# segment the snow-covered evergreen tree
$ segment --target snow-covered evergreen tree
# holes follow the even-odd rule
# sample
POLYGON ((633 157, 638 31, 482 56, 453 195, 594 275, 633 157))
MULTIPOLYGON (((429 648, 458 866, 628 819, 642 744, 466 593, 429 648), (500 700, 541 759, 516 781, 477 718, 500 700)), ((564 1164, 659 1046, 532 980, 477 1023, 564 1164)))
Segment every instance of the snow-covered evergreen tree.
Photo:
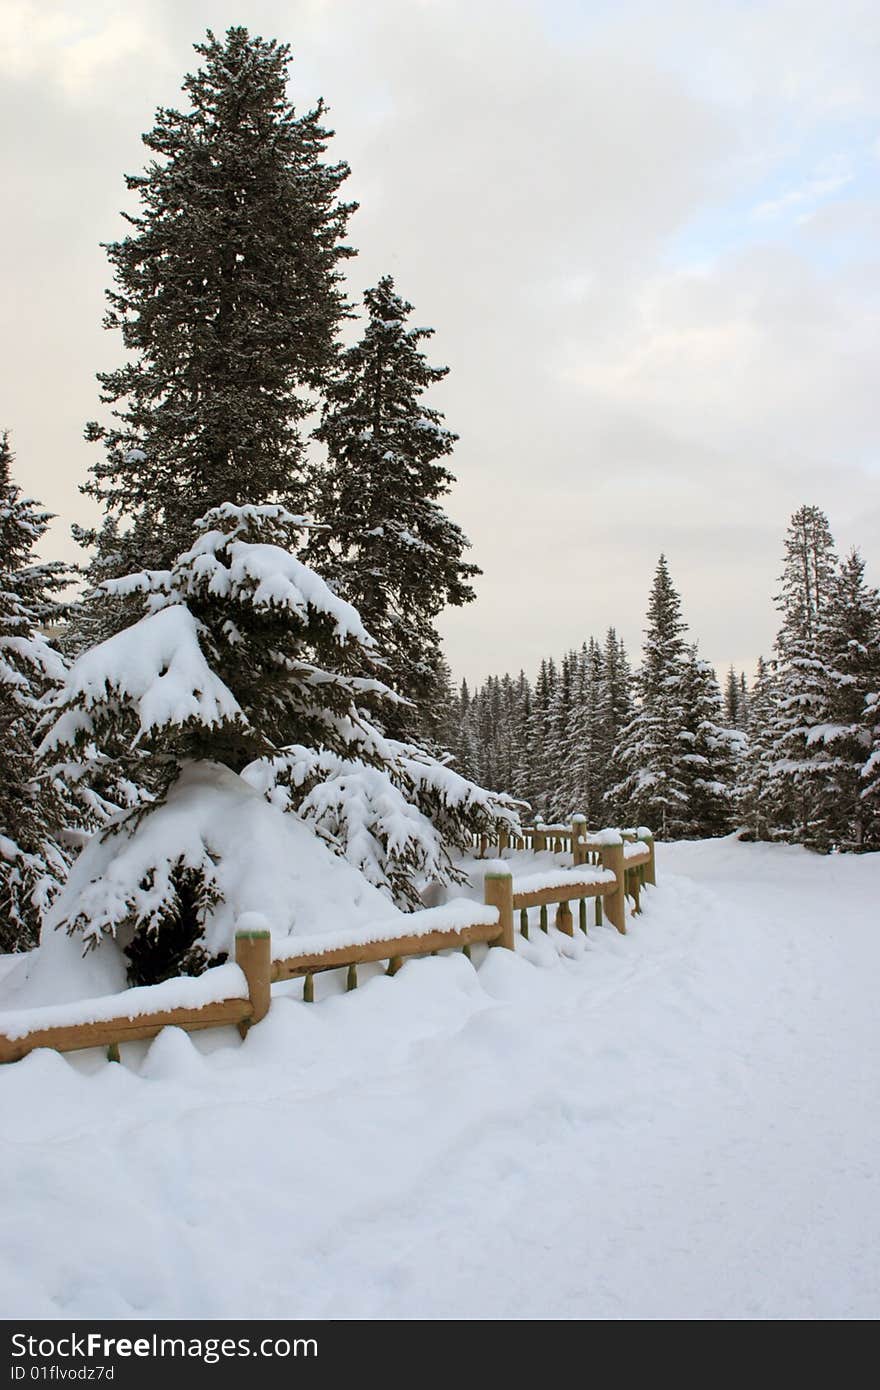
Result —
POLYGON ((865 705, 880 684, 880 599, 876 590, 865 583, 863 558, 854 549, 841 564, 831 584, 829 595, 819 621, 818 644, 823 664, 822 678, 823 702, 820 721, 810 727, 806 741, 812 758, 818 764, 813 781, 815 801, 812 842, 820 849, 871 849, 877 846, 876 810, 862 794, 864 787, 863 770, 871 749, 872 733, 865 705))
POLYGON ((498 777, 497 790, 509 790, 512 794, 515 786, 518 746, 517 714, 518 704, 516 687, 510 675, 506 674, 500 680, 499 692, 501 709, 498 754, 498 777))
POLYGON ((735 815, 735 792, 738 764, 745 752, 746 738, 734 724, 728 724, 715 673, 710 664, 700 659, 693 647, 684 666, 682 683, 684 763, 688 774, 689 786, 688 790, 689 834, 696 838, 726 834, 733 826, 735 815))
MULTIPOLYGON (((47 765, 69 769, 99 754, 136 780, 147 754, 153 787, 167 791, 190 760, 209 760, 239 772, 253 759, 294 741, 371 759, 374 734, 364 712, 394 698, 369 672, 374 648, 356 612, 293 554, 300 520, 278 506, 227 506, 211 510, 197 525, 195 543, 167 570, 145 571, 106 584, 107 593, 142 597, 143 618, 77 657, 53 701, 41 753, 47 765)), ((156 892, 144 899, 141 885, 108 886, 105 905, 91 903, 89 915, 77 914, 65 925, 81 931, 88 945, 123 926, 129 932, 142 979, 150 973, 149 956, 153 954, 153 978, 204 964, 198 945, 214 878, 208 846, 196 862, 186 858, 152 866, 156 892), (176 925, 186 914, 189 929, 181 937, 176 925)), ((130 813, 114 833, 130 836, 154 804, 130 813)))
POLYGON ((516 684, 514 720, 514 760, 513 779, 510 792, 532 806, 537 793, 537 787, 534 769, 534 748, 532 739, 533 717, 533 697, 531 685, 524 672, 520 670, 516 684))
POLYGON ((750 712, 750 699, 745 672, 741 672, 739 679, 739 694, 737 727, 746 732, 749 728, 750 712))
POLYGON ((595 727, 595 674, 591 657, 595 643, 591 640, 590 646, 584 643, 579 651, 572 650, 568 655, 571 689, 569 718, 562 750, 563 762, 559 772, 557 804, 553 819, 568 817, 575 811, 583 811, 589 798, 589 790, 593 776, 592 758, 595 727))
POLYGON ((64 673, 64 661, 42 633, 56 622, 61 613, 57 596, 69 579, 66 567, 58 562, 40 563, 34 553, 52 517, 24 495, 12 479, 13 456, 7 432, 0 433, 0 953, 28 949, 37 943, 41 917, 65 875, 67 858, 57 839, 67 812, 57 780, 36 767, 34 736, 44 699, 64 673))
POLYGON ((861 772, 862 784, 861 796, 864 804, 871 840, 875 847, 880 848, 880 831, 877 826, 880 821, 880 680, 878 686, 866 697, 864 717, 868 733, 870 751, 861 772))
POLYGON ((753 840, 771 839, 774 780, 773 731, 776 721, 776 702, 777 698, 775 672, 763 657, 759 657, 754 681, 749 697, 749 720, 747 745, 739 765, 736 789, 736 819, 743 828, 746 837, 753 840))
POLYGON ((616 800, 613 792, 626 775, 614 756, 620 743, 622 732, 633 716, 633 677, 624 644, 613 627, 607 630, 603 651, 603 683, 599 727, 599 746, 596 752, 597 766, 602 769, 601 798, 589 822, 594 825, 602 822, 618 824, 626 820, 624 809, 616 800))
POLYGON ((547 788, 549 798, 547 810, 552 821, 556 822, 569 816, 573 808, 573 799, 579 792, 576 780, 572 776, 573 766, 578 756, 581 735, 576 706, 578 675, 578 653, 570 651, 562 657, 549 711, 549 759, 552 777, 547 788))
POLYGON ((689 825, 688 801, 691 777, 684 759, 688 751, 682 738, 686 716, 682 686, 687 653, 684 637, 686 626, 681 615, 681 600, 671 580, 665 556, 660 555, 649 603, 642 664, 637 677, 639 702, 634 715, 622 731, 614 756, 624 775, 608 794, 613 805, 626 808, 628 822, 650 825, 659 839, 670 839, 687 832, 689 825))
POLYGON ((609 629, 603 647, 593 638, 564 654, 559 664, 551 658, 541 661, 534 688, 521 670, 515 682, 509 675, 489 677, 473 696, 465 683, 460 700, 461 731, 456 752, 461 769, 484 785, 529 804, 536 816, 548 822, 566 820, 574 811, 587 815, 590 825, 599 826, 609 819, 608 789, 616 779, 612 753, 632 712, 631 675, 625 648, 613 628, 609 629))
MULTIPOLYGON (((213 509, 196 523, 196 540, 167 570, 147 571, 106 583, 107 593, 141 597, 146 616, 78 657, 52 704, 51 724, 40 751, 49 765, 91 759, 94 748, 136 776, 147 753, 154 787, 166 793, 194 763, 222 765, 268 795, 275 804, 297 813, 370 878, 402 901, 416 901, 418 875, 449 880, 453 875, 448 846, 467 839, 474 825, 489 834, 498 820, 516 822, 516 808, 447 770, 424 750, 390 744, 375 722, 399 699, 376 675, 377 649, 356 611, 294 554, 303 522, 277 505, 226 505, 213 509), (428 819, 435 806, 440 827, 428 819)), ((122 933, 137 981, 197 971, 208 962, 201 941, 219 889, 211 841, 189 839, 184 846, 159 844, 155 864, 131 855, 140 875, 138 882, 119 882, 111 859, 104 883, 89 890, 88 911, 75 909, 63 924, 95 945, 104 933, 122 933)), ((137 835, 163 803, 161 797, 110 826, 124 843, 137 835)))
POLYGON ((238 772, 258 755, 295 741, 345 754, 361 739, 368 747, 373 733, 361 733, 358 709, 378 710, 397 699, 370 671, 376 650, 357 613, 295 555, 303 521, 277 505, 253 506, 228 504, 211 510, 195 524, 196 540, 167 570, 145 571, 104 584, 109 595, 141 595, 146 617, 82 655, 76 660, 56 701, 57 720, 44 748, 76 753, 93 740, 121 767, 137 774, 142 749, 149 752, 166 785, 176 777, 182 760, 212 758, 238 772))
MULTIPOLYGON (((112 521, 109 529, 82 535, 99 549, 89 578, 98 584, 112 564, 117 575, 170 564, 187 545, 196 518, 219 504, 275 501, 300 512, 306 504, 301 424, 310 408, 309 392, 322 384, 336 356, 335 333, 346 308, 339 261, 353 253, 343 242, 352 207, 337 200, 349 166, 323 160, 331 133, 323 127, 324 104, 299 116, 287 97, 290 48, 233 26, 222 40, 210 33, 195 48, 202 65, 184 80, 187 109, 158 108, 155 127, 142 137, 151 157, 145 171, 125 180, 140 201, 140 212, 126 216, 132 231, 106 248, 115 275, 105 326, 118 332, 129 355, 121 367, 99 374, 103 402, 112 407, 113 424, 90 423, 86 436, 104 447, 84 491, 101 501, 112 521)), ((130 614, 107 602, 105 593, 99 615, 104 634, 129 621, 130 614)))
POLYGON ((444 751, 457 759, 457 747, 460 737, 461 724, 458 691, 454 688, 451 671, 445 658, 439 656, 423 705, 420 719, 423 744, 438 752, 444 751))
POLYGON ((824 661, 822 651, 822 620, 834 585, 836 562, 833 540, 826 515, 816 506, 803 506, 792 516, 785 542, 785 558, 780 591, 775 600, 783 618, 776 641, 776 699, 772 729, 773 782, 771 790, 771 823, 774 836, 818 846, 826 841, 819 804, 825 772, 824 760, 811 737, 811 730, 825 722, 824 661))
POLYGON ((611 673, 607 670, 605 652, 593 637, 576 653, 576 678, 571 726, 566 751, 566 771, 565 794, 560 800, 557 815, 568 818, 574 812, 586 815, 588 824, 595 828, 603 823, 605 794, 611 782, 611 756, 623 719, 619 719, 620 650, 615 637, 611 673))
POLYGON ((399 705, 391 718, 391 732, 409 735, 422 732, 425 709, 441 658, 435 620, 444 607, 464 605, 475 597, 469 581, 480 570, 461 558, 470 544, 439 503, 455 479, 445 463, 457 439, 424 395, 447 375, 448 368, 430 366, 420 346, 434 330, 407 325, 412 309, 396 292, 390 275, 363 296, 368 317, 362 339, 342 355, 341 369, 327 391, 327 404, 316 436, 327 446, 327 465, 319 477, 317 510, 327 529, 313 533, 309 554, 338 590, 356 606, 388 661, 388 681, 412 702, 410 707, 399 705))
POLYGON ((479 750, 475 733, 473 699, 466 680, 462 680, 458 695, 461 723, 458 738, 453 750, 457 757, 459 770, 467 777, 479 781, 479 750))
POLYGON ((741 684, 732 664, 728 670, 725 682, 724 697, 724 717, 726 725, 731 728, 742 727, 741 690, 741 684))
POLYGON ((546 821, 551 815, 551 805, 555 766, 555 753, 553 735, 552 711, 558 676, 555 660, 551 658, 541 662, 533 693, 531 726, 533 795, 530 800, 536 816, 546 821))

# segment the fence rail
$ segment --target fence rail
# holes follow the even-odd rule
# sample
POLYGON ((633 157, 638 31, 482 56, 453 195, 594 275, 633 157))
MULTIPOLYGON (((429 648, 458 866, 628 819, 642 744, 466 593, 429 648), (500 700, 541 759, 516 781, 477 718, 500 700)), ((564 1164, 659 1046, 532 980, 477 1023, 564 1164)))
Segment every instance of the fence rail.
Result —
MULTIPOLYGON (((593 899, 596 925, 606 918, 623 935, 626 931, 626 897, 632 898, 634 912, 640 911, 640 887, 656 882, 653 838, 648 831, 605 832, 589 837, 584 819, 575 818, 571 827, 527 827, 517 839, 540 852, 547 839, 567 839, 572 851, 572 869, 543 872, 516 880, 503 863, 489 868, 484 878, 484 904, 456 903, 455 917, 471 919, 444 925, 444 909, 430 909, 404 917, 400 930, 370 938, 370 928, 352 932, 352 940, 342 944, 313 938, 290 952, 284 945, 274 957, 269 930, 239 930, 235 942, 235 966, 220 966, 198 978, 200 994, 215 980, 226 987, 240 983, 240 996, 212 998, 188 1007, 162 1007, 168 985, 150 986, 70 1006, 73 1012, 87 1012, 90 1002, 101 1015, 119 1009, 111 1016, 58 1022, 65 1005, 30 1011, 27 1020, 7 1015, 7 1032, 0 1014, 0 1063, 17 1061, 39 1047, 64 1052, 99 1046, 107 1048, 110 1060, 119 1060, 119 1043, 152 1038, 169 1025, 191 1032, 234 1024, 243 1035, 270 1011, 272 983, 303 977, 305 1002, 313 1001, 313 975, 340 968, 347 969, 347 988, 357 987, 357 967, 363 963, 387 961, 387 973, 394 976, 405 958, 461 948, 469 955, 471 945, 479 942, 512 950, 516 948, 515 913, 520 913, 519 932, 528 939, 528 909, 539 907, 541 930, 548 931, 547 907, 556 904, 555 927, 570 936, 575 932, 571 903, 578 902, 580 930, 587 932, 587 902, 593 899), (140 1007, 149 997, 156 1001, 153 1009, 140 1007)), ((512 846, 503 829, 498 835, 499 855, 512 846)))

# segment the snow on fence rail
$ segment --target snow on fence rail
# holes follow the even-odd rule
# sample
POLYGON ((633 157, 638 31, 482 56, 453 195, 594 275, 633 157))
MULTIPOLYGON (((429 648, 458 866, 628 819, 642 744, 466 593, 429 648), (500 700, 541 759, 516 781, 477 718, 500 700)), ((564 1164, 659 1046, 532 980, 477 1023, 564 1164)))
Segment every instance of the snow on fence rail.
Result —
POLYGON ((514 913, 520 912, 520 933, 528 938, 528 909, 539 906, 541 930, 548 931, 547 907, 556 903, 555 927, 573 936, 572 900, 579 903, 579 928, 587 932, 587 900, 595 899, 595 923, 603 921, 603 909, 618 931, 625 934, 626 896, 630 896, 638 913, 640 885, 655 882, 653 839, 649 831, 607 831, 592 837, 583 833, 586 824, 576 821, 571 829, 541 827, 538 836, 551 829, 567 835, 572 846, 573 867, 551 868, 515 878, 503 862, 487 869, 483 905, 462 899, 396 919, 324 934, 273 942, 268 928, 241 928, 236 932, 235 962, 215 967, 196 977, 184 977, 83 1001, 0 1014, 0 1063, 16 1061, 39 1047, 63 1052, 98 1046, 107 1047, 110 1060, 119 1060, 119 1043, 152 1038, 168 1025, 191 1031, 236 1024, 242 1035, 270 1011, 272 983, 298 977, 304 978, 304 1001, 313 1000, 313 974, 334 969, 347 968, 347 988, 356 988, 358 964, 387 960, 387 974, 394 975, 407 957, 460 948, 468 955, 474 941, 515 950, 514 913))
MULTIPOLYGON (((635 912, 640 910, 640 891, 643 884, 656 884, 654 840, 650 829, 642 826, 619 830, 611 829, 590 833, 587 829, 586 817, 579 814, 572 817, 571 825, 538 823, 534 826, 524 826, 519 835, 512 835, 504 824, 498 827, 497 838, 492 840, 486 835, 475 836, 473 844, 480 858, 486 858, 491 847, 496 845, 499 858, 508 850, 529 849, 536 853, 547 851, 558 853, 571 850, 574 864, 604 864, 604 849, 623 840, 625 894, 633 898, 635 912)), ((596 921, 602 921, 601 897, 596 898, 596 921)), ((583 926, 585 907, 581 902, 581 921, 583 926)))

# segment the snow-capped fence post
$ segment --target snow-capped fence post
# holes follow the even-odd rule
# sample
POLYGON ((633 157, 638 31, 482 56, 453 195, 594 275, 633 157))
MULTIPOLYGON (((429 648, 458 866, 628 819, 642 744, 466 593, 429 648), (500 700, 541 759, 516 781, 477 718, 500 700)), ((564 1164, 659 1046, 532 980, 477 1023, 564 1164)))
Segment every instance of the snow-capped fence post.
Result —
POLYGON ((623 840, 618 834, 613 842, 606 841, 600 844, 600 855, 603 868, 615 874, 617 880, 614 892, 605 896, 605 911, 609 920, 622 935, 626 933, 625 917, 626 909, 626 875, 623 840))
POLYGON ((580 839, 586 835, 586 816, 579 813, 572 817, 571 836, 573 864, 576 867, 586 863, 587 857, 586 847, 580 844, 580 839))
POLYGON ((656 885, 655 849, 653 833, 645 827, 640 827, 638 834, 638 839, 645 844, 649 851, 649 860, 644 866, 644 879, 647 884, 656 885))
POLYGON ((509 847, 509 831, 505 828, 500 828, 498 835, 498 839, 499 857, 503 856, 504 851, 509 847))
POLYGON ((505 947, 511 950, 515 950, 513 903, 513 880, 510 871, 500 869, 486 873, 484 883, 484 900, 486 905, 496 907, 499 912, 500 935, 492 944, 505 947))
POLYGON ((269 928, 255 927, 238 928, 235 937, 235 961, 245 975, 252 1012, 251 1018, 240 1026, 243 1031, 266 1016, 271 1003, 271 941, 269 928))
POLYGON ((538 852, 546 850, 547 846, 547 838, 541 827, 543 823, 537 820, 533 837, 533 851, 538 852))

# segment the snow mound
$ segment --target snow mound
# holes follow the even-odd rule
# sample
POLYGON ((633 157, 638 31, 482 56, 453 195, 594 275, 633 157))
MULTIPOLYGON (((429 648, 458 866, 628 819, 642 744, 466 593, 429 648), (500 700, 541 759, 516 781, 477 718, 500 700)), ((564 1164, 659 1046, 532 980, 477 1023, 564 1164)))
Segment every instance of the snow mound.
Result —
POLYGON ((143 817, 135 829, 95 838, 84 848, 46 919, 39 949, 31 953, 0 984, 0 1008, 29 1008, 118 992, 125 987, 125 933, 114 928, 130 914, 132 903, 148 914, 151 897, 163 894, 162 873, 182 858, 188 865, 209 866, 214 885, 221 895, 206 923, 204 944, 209 953, 233 952, 235 928, 245 913, 259 913, 266 921, 275 942, 404 918, 381 891, 369 884, 355 868, 334 853, 295 815, 281 812, 227 768, 210 762, 189 762, 162 805, 143 817), (82 914, 104 928, 98 946, 83 956, 83 938, 77 933, 70 937, 59 925, 82 914))

